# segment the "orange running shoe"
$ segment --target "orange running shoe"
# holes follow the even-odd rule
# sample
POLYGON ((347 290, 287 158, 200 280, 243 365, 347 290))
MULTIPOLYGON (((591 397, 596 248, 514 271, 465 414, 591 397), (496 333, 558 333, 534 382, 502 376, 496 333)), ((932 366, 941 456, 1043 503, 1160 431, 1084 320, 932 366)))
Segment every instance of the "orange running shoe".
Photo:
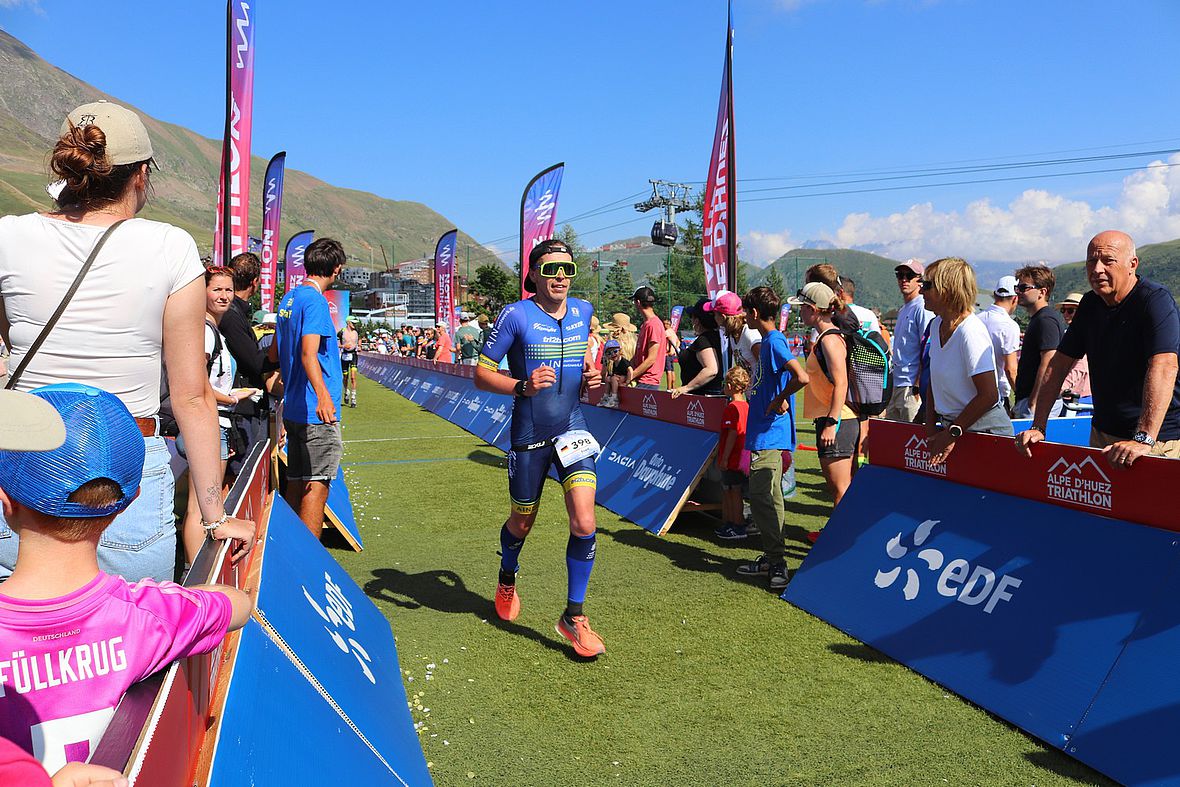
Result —
POLYGON ((498 616, 505 621, 513 621, 518 617, 520 610, 520 598, 514 585, 498 583, 495 598, 495 609, 498 616))
POLYGON ((591 629, 586 616, 582 615, 575 616, 567 621, 566 615, 562 615, 555 626, 557 632, 571 642, 576 653, 580 656, 587 658, 595 657, 605 653, 605 648, 602 638, 591 629))

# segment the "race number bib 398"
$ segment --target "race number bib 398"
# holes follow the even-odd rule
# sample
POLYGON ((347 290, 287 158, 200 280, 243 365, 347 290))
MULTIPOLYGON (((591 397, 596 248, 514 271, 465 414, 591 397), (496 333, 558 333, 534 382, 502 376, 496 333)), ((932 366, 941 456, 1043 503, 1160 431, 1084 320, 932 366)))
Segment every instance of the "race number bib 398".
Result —
POLYGON ((566 468, 583 459, 595 457, 601 450, 599 445, 591 433, 585 430, 572 430, 556 438, 555 445, 558 461, 566 468))

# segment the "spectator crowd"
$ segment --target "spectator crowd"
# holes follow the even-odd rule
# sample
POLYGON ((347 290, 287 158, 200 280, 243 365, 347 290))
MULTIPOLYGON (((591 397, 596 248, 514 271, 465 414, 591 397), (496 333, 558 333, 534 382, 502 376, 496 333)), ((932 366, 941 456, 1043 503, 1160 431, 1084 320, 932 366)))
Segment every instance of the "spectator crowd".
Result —
MULTIPOLYGON (((77 108, 64 120, 52 156, 54 208, 0 219, 0 372, 5 382, 0 441, 0 652, 0 717, 0 783, 48 784, 118 783, 118 774, 85 765, 127 688, 178 658, 210 651, 250 617, 253 601, 233 586, 176 584, 207 540, 229 540, 234 561, 254 548, 257 528, 225 511, 225 494, 254 443, 264 439, 280 402, 287 460, 285 499, 317 538, 342 455, 342 406, 356 407, 356 359, 360 351, 475 366, 492 328, 487 314, 465 314, 453 336, 445 323, 424 329, 407 325, 361 337, 351 321, 338 330, 325 297, 346 261, 340 242, 320 237, 305 252, 306 281, 283 296, 274 315, 250 310, 261 274, 257 256, 239 253, 224 267, 203 267, 192 237, 177 227, 136 217, 149 200, 155 161, 148 133, 134 112, 103 100, 77 108), (180 511, 174 510, 173 451, 187 461, 180 511)), ((1180 315, 1171 292, 1140 275, 1134 243, 1127 234, 1109 230, 1090 240, 1085 266, 1091 290, 1054 301, 1055 275, 1047 266, 1025 266, 996 282, 989 307, 976 314, 977 280, 971 264, 958 257, 900 263, 894 270, 901 304, 891 336, 873 312, 855 303, 855 282, 826 263, 808 269, 804 286, 786 301, 809 331, 800 359, 783 331, 783 295, 764 286, 700 299, 684 312, 687 332, 657 313, 657 293, 645 285, 633 292, 632 311, 592 320, 586 360, 605 386, 601 406, 616 407, 626 388, 728 398, 715 461, 723 492, 721 540, 761 536, 762 554, 737 568, 779 590, 787 585, 784 479, 798 445, 795 394, 802 391, 802 417, 812 422, 820 466, 834 505, 840 503, 861 461, 864 437, 874 417, 923 424, 933 463, 947 462, 966 432, 1008 436, 1025 456, 1045 437, 1049 417, 1092 406, 1091 443, 1122 469, 1146 455, 1180 458, 1180 315), (1013 315, 1018 307, 1029 315, 1023 337, 1013 315), (1013 436, 1013 418, 1030 419, 1030 426, 1013 436)))

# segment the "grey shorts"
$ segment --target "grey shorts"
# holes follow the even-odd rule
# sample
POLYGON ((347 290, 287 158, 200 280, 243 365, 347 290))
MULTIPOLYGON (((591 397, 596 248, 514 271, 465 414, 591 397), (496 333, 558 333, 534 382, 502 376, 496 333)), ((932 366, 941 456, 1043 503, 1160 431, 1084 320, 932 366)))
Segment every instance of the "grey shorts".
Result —
POLYGON ((816 428, 817 455, 821 459, 841 459, 853 457, 856 452, 859 440, 860 430, 860 422, 855 418, 842 419, 836 431, 836 438, 834 444, 828 447, 819 445, 819 436, 820 429, 816 428))
POLYGON ((297 423, 283 420, 287 435, 288 480, 315 480, 329 482, 335 479, 342 458, 343 448, 339 424, 309 424, 297 423))

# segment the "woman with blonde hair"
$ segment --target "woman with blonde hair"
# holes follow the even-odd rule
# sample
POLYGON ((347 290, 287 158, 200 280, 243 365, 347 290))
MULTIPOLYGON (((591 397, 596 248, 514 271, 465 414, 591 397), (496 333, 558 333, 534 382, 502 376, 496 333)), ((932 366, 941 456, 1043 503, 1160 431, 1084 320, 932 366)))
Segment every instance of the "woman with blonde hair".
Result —
POLYGON ((970 265, 961 258, 950 257, 938 260, 926 267, 921 287, 926 307, 936 315, 930 326, 929 355, 932 393, 924 401, 925 418, 931 462, 943 464, 954 449, 955 441, 966 431, 1012 436, 1013 432, 1011 421, 1001 405, 994 353, 987 327, 973 312, 977 289, 976 278, 970 265))
POLYGON ((848 346, 836 319, 847 308, 840 296, 823 282, 813 282, 805 285, 796 297, 789 299, 790 304, 799 308, 802 323, 816 331, 817 338, 806 361, 809 383, 804 389, 804 417, 813 419, 821 471, 837 506, 850 485, 860 436, 860 425, 856 414, 849 405, 848 346))

